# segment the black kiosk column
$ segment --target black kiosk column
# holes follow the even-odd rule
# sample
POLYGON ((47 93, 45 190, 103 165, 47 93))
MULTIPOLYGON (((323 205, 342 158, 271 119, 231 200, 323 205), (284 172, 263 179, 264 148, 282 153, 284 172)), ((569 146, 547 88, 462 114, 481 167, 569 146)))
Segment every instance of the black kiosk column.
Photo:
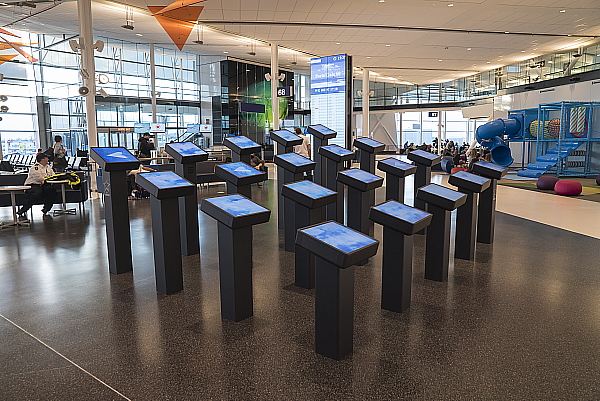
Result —
POLYGON ((383 178, 360 169, 350 169, 338 172, 338 181, 348 186, 347 224, 349 227, 368 235, 369 231, 372 226, 372 221, 368 218, 370 207, 369 203, 370 199, 369 192, 383 185, 383 178))
MULTIPOLYGON (((198 204, 197 193, 195 190, 191 195, 179 198, 179 214, 181 245, 181 250, 182 254, 188 256, 200 253, 199 240, 198 211, 198 204)), ((180 143, 172 143, 166 144, 165 151, 175 159, 175 171, 178 175, 195 184, 197 179, 196 174, 196 163, 208 160, 208 153, 190 141, 180 143)))
MULTIPOLYGON (((288 153, 281 155, 274 155, 274 162, 277 166, 283 168, 284 172, 283 179, 283 183, 286 184, 296 181, 302 180, 304 172, 314 170, 316 163, 309 159, 295 153, 288 153)), ((294 218, 295 210, 295 205, 294 201, 288 198, 284 198, 284 212, 285 216, 290 218, 284 218, 285 222, 284 233, 284 251, 294 252, 296 234, 294 218)))
POLYGON ((490 187, 491 181, 490 179, 463 171, 459 171, 449 177, 449 184, 456 186, 460 192, 467 194, 466 202, 457 209, 456 222, 455 250, 454 257, 467 260, 474 260, 475 253, 476 233, 476 228, 478 217, 477 208, 478 194, 490 187))
POLYGON ((411 298, 413 246, 413 234, 429 225, 432 219, 431 214, 393 200, 371 207, 369 218, 377 223, 383 225, 383 252, 381 308, 395 312, 402 313, 410 307, 411 298))
MULTIPOLYGON (((285 129, 283 130, 270 131, 270 137, 275 143, 275 150, 277 155, 279 155, 293 152, 293 147, 297 145, 301 145, 304 139, 290 131, 285 129)), ((284 229, 284 211, 283 206, 284 202, 281 193, 284 177, 283 179, 284 173, 282 168, 278 166, 277 171, 278 217, 278 229, 284 229)))
POLYGON ((252 225, 268 222, 270 217, 270 211, 239 194, 203 199, 201 206, 201 210, 218 221, 219 272, 220 280, 221 314, 223 318, 238 322, 253 315, 252 268, 252 225))
POLYGON ((477 174, 492 180, 489 188, 483 191, 480 196, 478 210, 477 237, 477 242, 488 244, 492 244, 494 240, 496 204, 497 180, 502 178, 508 172, 508 168, 492 163, 481 161, 473 165, 473 172, 477 174))
POLYGON ((414 162, 417 167, 414 179, 414 207, 423 210, 427 210, 426 207, 425 202, 417 198, 418 189, 431 183, 431 167, 436 164, 440 163, 442 157, 422 150, 416 150, 408 153, 408 159, 414 162))
POLYGON ((332 190, 337 192, 337 199, 335 203, 332 203, 326 206, 326 220, 334 220, 342 224, 344 223, 344 189, 342 184, 337 181, 337 174, 344 169, 343 163, 351 160, 355 157, 355 153, 338 145, 321 146, 318 151, 321 156, 325 158, 326 168, 326 181, 323 185, 332 190))
POLYGON ((314 175, 314 182, 321 185, 325 185, 326 181, 326 168, 324 158, 319 153, 319 149, 323 146, 327 146, 329 139, 335 138, 337 134, 336 132, 320 124, 315 125, 311 125, 307 127, 307 132, 313 136, 313 149, 312 147, 313 158, 316 163, 314 175))
POLYGON ((361 137, 355 139, 353 144, 358 150, 358 158, 360 165, 360 169, 367 171, 373 174, 375 173, 375 167, 376 153, 383 151, 386 145, 367 137, 361 137))
POLYGON ((428 204, 428 210, 433 216, 431 224, 427 230, 426 241, 425 274, 425 279, 437 281, 445 281, 448 277, 448 273, 450 246, 451 211, 465 203, 468 196, 457 191, 435 184, 430 184, 426 186, 418 189, 417 196, 419 200, 428 204))
POLYGON ((103 187, 105 216, 109 265, 109 272, 119 274, 132 271, 131 241, 129 219, 127 184, 127 177, 126 170, 133 170, 138 168, 140 164, 139 160, 126 149, 121 147, 110 148, 91 147, 90 157, 99 164, 103 171, 103 187))
POLYGON ((413 165, 394 158, 388 158, 378 162, 377 167, 380 170, 386 172, 386 179, 385 183, 386 187, 386 200, 395 200, 404 204, 405 182, 405 177, 416 173, 417 167, 413 165))
POLYGON ((241 161, 247 164, 250 164, 251 153, 256 153, 260 154, 262 149, 261 145, 258 144, 253 141, 245 136, 235 136, 233 137, 226 137, 223 141, 223 145, 231 149, 232 153, 232 159, 234 162, 241 161))
POLYGON ((374 239, 335 222, 327 222, 298 230, 296 243, 316 256, 315 273, 316 277, 315 304, 315 347, 317 353, 336 360, 340 360, 352 353, 353 347, 354 287, 354 269, 353 265, 362 260, 366 260, 376 254, 379 242, 374 239))
MULTIPOLYGON (((307 180, 304 180, 284 185, 282 189, 282 195, 289 200, 295 202, 295 224, 293 228, 293 237, 294 241, 298 229, 322 222, 321 218, 322 214, 320 208, 329 204, 336 202, 336 192, 307 180)), ((295 244, 295 285, 299 287, 309 289, 314 288, 314 256, 304 249, 295 244)))
POLYGON ((251 184, 261 182, 266 179, 267 174, 256 169, 243 162, 234 162, 221 164, 215 166, 215 173, 226 181, 227 193, 232 194, 239 193, 250 199, 251 199, 251 184))
MULTIPOLYGON (((167 295, 182 291, 183 284, 180 227, 179 222, 180 215, 179 211, 178 198, 193 195, 196 191, 196 186, 190 182, 171 171, 141 173, 136 175, 136 183, 149 192, 151 196, 152 227, 156 286, 156 290, 167 295)), ((197 213, 195 219, 197 220, 197 213)))

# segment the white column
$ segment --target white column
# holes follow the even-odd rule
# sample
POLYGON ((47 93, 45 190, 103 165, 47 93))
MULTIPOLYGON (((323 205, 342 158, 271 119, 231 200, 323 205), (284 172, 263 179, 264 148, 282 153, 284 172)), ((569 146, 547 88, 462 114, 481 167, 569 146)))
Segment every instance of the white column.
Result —
POLYGON ((154 45, 152 42, 150 45, 150 70, 151 92, 152 118, 152 123, 157 123, 157 114, 156 91, 156 82, 155 59, 155 50, 154 45))
POLYGON ((362 94, 362 108, 363 112, 362 125, 362 134, 365 138, 370 136, 370 125, 369 112, 370 108, 369 99, 369 78, 370 74, 368 69, 363 69, 362 94))
POLYGON ((89 90, 89 94, 85 96, 86 110, 86 120, 88 136, 88 147, 98 146, 95 103, 96 90, 95 79, 96 72, 95 67, 93 42, 94 44, 93 33, 93 26, 91 4, 91 0, 77 0, 79 32, 79 42, 81 53, 81 59, 82 69, 86 70, 90 78, 84 78, 83 83, 89 90))
POLYGON ((278 83, 279 83, 278 58, 278 44, 271 44, 271 92, 272 100, 273 126, 273 130, 279 130, 279 103, 277 95, 278 83))
POLYGON ((442 111, 439 111, 438 114, 438 131, 437 135, 438 143, 438 155, 441 155, 442 153, 441 138, 442 140, 442 130, 443 124, 442 111))

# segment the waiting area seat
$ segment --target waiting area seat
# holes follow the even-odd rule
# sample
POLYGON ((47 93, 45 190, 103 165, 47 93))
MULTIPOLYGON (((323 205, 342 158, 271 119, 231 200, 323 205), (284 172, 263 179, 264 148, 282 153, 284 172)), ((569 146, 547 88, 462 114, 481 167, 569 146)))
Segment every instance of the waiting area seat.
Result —
MULTIPOLYGON (((78 203, 80 204, 84 202, 88 199, 88 186, 84 172, 75 172, 80 177, 81 185, 79 189, 71 189, 67 184, 65 194, 67 204, 68 203, 78 203)), ((0 176, 0 186, 20 186, 24 184, 28 174, 24 173, 2 173, 0 176)), ((4 207, 11 206, 11 198, 9 193, 0 193, 0 207, 4 207)), ((17 205, 22 205, 27 195, 23 193, 17 195, 16 199, 17 205)), ((62 196, 57 196, 54 204, 62 204, 62 196)), ((44 204, 41 202, 37 203, 38 204, 44 204)), ((56 191, 60 191, 59 187, 56 191)))

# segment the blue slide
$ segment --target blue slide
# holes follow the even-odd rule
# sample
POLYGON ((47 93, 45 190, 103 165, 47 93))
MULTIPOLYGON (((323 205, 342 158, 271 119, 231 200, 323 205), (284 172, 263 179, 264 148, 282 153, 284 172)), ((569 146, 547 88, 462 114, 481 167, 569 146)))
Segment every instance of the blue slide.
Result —
POLYGON ((498 119, 487 123, 477 128, 476 135, 476 139, 479 144, 484 147, 490 149, 493 164, 494 163, 506 167, 510 166, 514 162, 510 149, 503 140, 503 136, 507 135, 510 137, 516 136, 519 132, 521 128, 520 122, 516 119, 511 118, 509 119, 498 119))

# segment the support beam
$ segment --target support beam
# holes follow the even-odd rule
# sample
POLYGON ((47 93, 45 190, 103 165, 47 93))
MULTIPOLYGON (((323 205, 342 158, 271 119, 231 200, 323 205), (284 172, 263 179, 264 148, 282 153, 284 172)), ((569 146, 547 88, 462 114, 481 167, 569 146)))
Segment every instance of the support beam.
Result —
POLYGON ((273 125, 273 130, 279 130, 279 104, 277 94, 277 90, 279 81, 278 76, 279 76, 278 63, 278 44, 271 44, 271 95, 273 125))
POLYGON ((89 89, 89 94, 85 96, 86 110, 86 121, 88 136, 88 148, 98 146, 95 103, 96 90, 95 79, 96 72, 95 67, 93 42, 94 44, 93 33, 93 25, 91 5, 91 0, 77 0, 79 32, 79 43, 81 51, 81 61, 82 69, 86 70, 90 78, 83 78, 83 85, 89 89))
POLYGON ((150 45, 150 70, 151 92, 152 122, 157 124, 157 113, 156 92, 156 80, 155 57, 155 47, 152 42, 150 45))
POLYGON ((369 97, 369 79, 370 75, 368 69, 363 69, 362 94, 362 103, 363 117, 362 126, 362 137, 369 137, 370 131, 370 123, 369 114, 370 110, 369 97))

